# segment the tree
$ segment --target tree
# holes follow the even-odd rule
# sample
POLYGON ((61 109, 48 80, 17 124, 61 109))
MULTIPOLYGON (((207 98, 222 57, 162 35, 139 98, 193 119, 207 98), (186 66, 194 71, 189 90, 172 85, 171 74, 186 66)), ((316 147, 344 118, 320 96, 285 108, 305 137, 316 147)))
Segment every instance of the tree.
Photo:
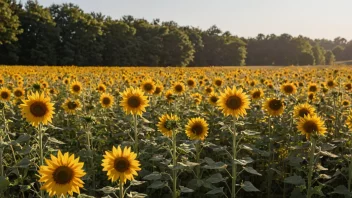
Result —
POLYGON ((326 65, 332 65, 335 61, 335 57, 332 51, 328 50, 327 52, 326 50, 325 57, 326 61, 326 65))
POLYGON ((18 17, 15 12, 11 7, 13 6, 17 6, 15 3, 7 0, 0 0, 0 20, 1 18, 0 27, 0 45, 7 43, 11 43, 18 40, 17 37, 18 34, 22 33, 22 30, 18 27, 20 27, 20 22, 18 17))
POLYGON ((316 44, 312 49, 315 61, 315 64, 318 65, 325 65, 325 50, 318 44, 316 44))
POLYGON ((335 47, 332 51, 334 55, 335 56, 337 61, 344 60, 345 56, 344 58, 344 47, 343 47, 339 45, 335 47))

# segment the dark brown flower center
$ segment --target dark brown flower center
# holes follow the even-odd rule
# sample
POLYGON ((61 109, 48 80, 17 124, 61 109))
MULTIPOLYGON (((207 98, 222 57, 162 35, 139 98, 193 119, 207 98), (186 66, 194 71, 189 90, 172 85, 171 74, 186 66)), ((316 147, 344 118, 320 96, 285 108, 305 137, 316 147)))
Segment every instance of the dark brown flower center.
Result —
POLYGON ((116 169, 119 172, 124 172, 128 170, 130 166, 130 164, 128 160, 128 159, 122 157, 115 159, 114 164, 115 171, 116 169))
POLYGON ((209 99, 214 103, 216 103, 218 100, 219 99, 215 96, 213 96, 209 99))
POLYGON ((318 128, 317 124, 313 121, 307 121, 303 124, 303 128, 306 133, 310 133, 317 132, 318 130, 318 128))
POLYGON ((188 86, 194 86, 195 82, 192 80, 188 80, 187 82, 188 86))
POLYGON ((70 103, 69 101, 67 105, 68 109, 73 110, 77 108, 78 104, 74 101, 70 101, 70 103))
POLYGON ((78 85, 73 85, 72 89, 73 89, 74 92, 79 92, 81 89, 82 88, 78 85))
POLYGON ((226 101, 226 106, 229 108, 235 110, 233 109, 237 109, 241 107, 242 105, 242 99, 240 97, 236 96, 230 96, 226 101))
POLYGON ((285 93, 292 93, 294 90, 293 86, 289 85, 285 85, 287 86, 284 86, 284 89, 285 93))
POLYGON ((193 125, 191 129, 192 133, 196 134, 197 135, 201 135, 203 132, 203 126, 199 123, 197 123, 193 125))
POLYGON ((16 97, 20 97, 24 95, 23 94, 22 91, 18 90, 17 89, 14 93, 14 94, 16 97))
POLYGON ((161 88, 160 87, 156 87, 155 92, 154 90, 154 94, 160 94, 161 90, 161 88))
POLYGON ((350 84, 346 84, 346 86, 345 86, 347 90, 351 90, 352 89, 352 85, 350 84))
POLYGON ((311 101, 314 97, 314 93, 313 95, 312 93, 308 95, 308 97, 311 101))
POLYGON ((58 184, 66 184, 70 182, 73 179, 74 173, 71 168, 70 168, 66 166, 61 166, 57 168, 56 169, 53 174, 53 180, 58 184))
POLYGON ((127 102, 129 106, 129 107, 136 108, 140 106, 141 102, 139 97, 137 96, 133 96, 129 97, 127 102))
POLYGON ((1 98, 4 99, 8 99, 10 95, 8 94, 10 93, 3 91, 5 92, 1 92, 1 98))
POLYGON ((330 87, 334 86, 334 82, 333 81, 329 81, 328 80, 327 85, 330 87))
POLYGON ((183 89, 182 85, 179 85, 179 84, 175 86, 175 91, 178 92, 182 92, 183 90, 183 89))
POLYGON ((108 105, 112 102, 111 101, 109 97, 104 97, 102 101, 102 102, 104 105, 108 105))
POLYGON ((215 83, 217 86, 221 86, 222 85, 222 81, 220 80, 216 80, 215 83))
POLYGON ((207 89, 206 87, 206 92, 209 93, 213 92, 212 91, 212 89, 208 87, 207 89))
POLYGON ((48 109, 46 104, 42 102, 38 101, 30 105, 30 111, 33 116, 38 117, 42 117, 47 113, 48 109))
POLYGON ((149 91, 153 90, 153 85, 151 83, 148 83, 144 84, 144 90, 148 92, 149 91))
POLYGON ((310 92, 316 92, 317 91, 317 87, 314 85, 312 86, 310 86, 309 89, 310 92))
POLYGON ((302 117, 306 116, 311 113, 310 112, 308 109, 304 108, 303 108, 299 110, 299 116, 302 117))
POLYGON ((343 101, 343 105, 345 106, 349 105, 349 102, 347 101, 343 101))
POLYGON ((260 91, 256 91, 252 94, 252 98, 256 99, 259 98, 260 98, 261 94, 261 92, 260 91))
POLYGON ((283 105, 281 101, 281 100, 274 99, 270 101, 269 104, 269 108, 272 110, 277 111, 281 109, 283 105))

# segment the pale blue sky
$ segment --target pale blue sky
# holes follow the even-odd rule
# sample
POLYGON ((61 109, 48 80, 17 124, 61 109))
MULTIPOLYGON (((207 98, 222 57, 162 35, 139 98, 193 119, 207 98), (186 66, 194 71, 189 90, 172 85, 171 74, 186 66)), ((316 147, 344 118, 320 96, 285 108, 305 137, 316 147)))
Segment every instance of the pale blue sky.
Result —
POLYGON ((277 34, 286 33, 296 36, 300 34, 306 36, 313 38, 325 38, 332 39, 340 35, 348 40, 352 40, 352 0, 38 0, 43 6, 49 6, 54 3, 58 4, 66 2, 70 2, 79 5, 85 12, 89 12, 93 11, 102 13, 116 19, 120 18, 125 15, 131 15, 137 18, 144 18, 150 21, 158 17, 162 21, 167 21, 172 20, 176 22, 180 25, 191 25, 205 30, 215 23, 223 31, 227 30, 236 35, 246 37, 253 37, 260 33, 269 34, 273 33, 277 34))

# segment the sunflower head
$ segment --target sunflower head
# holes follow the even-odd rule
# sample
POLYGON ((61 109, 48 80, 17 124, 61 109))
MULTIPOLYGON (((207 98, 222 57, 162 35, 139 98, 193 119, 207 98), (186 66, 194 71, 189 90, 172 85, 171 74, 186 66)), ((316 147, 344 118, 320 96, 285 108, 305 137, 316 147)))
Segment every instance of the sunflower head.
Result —
POLYGON ((174 101, 175 99, 175 95, 174 95, 172 90, 168 90, 165 94, 165 97, 168 103, 170 103, 174 101))
POLYGON ((221 94, 218 101, 217 100, 217 105, 222 112, 226 116, 230 115, 236 117, 236 118, 245 116, 247 114, 246 109, 249 109, 249 104, 250 104, 248 96, 244 93, 242 89, 236 89, 236 87, 232 88, 228 87, 224 90, 226 91, 222 93, 221 94))
POLYGON ((183 94, 181 93, 185 92, 185 85, 181 82, 176 82, 173 86, 173 90, 175 94, 183 94))
POLYGON ((194 88, 196 86, 196 82, 195 79, 191 78, 189 78, 186 83, 187 83, 187 86, 191 88, 194 88))
POLYGON ((71 83, 70 88, 71 93, 78 95, 82 92, 82 84, 80 83, 81 82, 75 81, 71 83))
POLYGON ((23 100, 24 104, 20 105, 22 115, 28 122, 37 127, 40 123, 44 124, 48 124, 48 122, 52 122, 53 114, 55 114, 54 111, 55 108, 53 106, 54 104, 50 102, 50 98, 49 97, 45 97, 44 93, 40 94, 37 91, 36 93, 28 96, 28 100, 23 100))
POLYGON ((126 147, 122 150, 120 146, 117 147, 117 148, 113 146, 112 151, 106 151, 104 157, 102 161, 103 171, 107 172, 108 179, 114 182, 118 180, 122 181, 124 184, 128 180, 133 180, 134 176, 138 176, 137 171, 141 170, 139 161, 137 159, 136 161, 137 154, 133 152, 131 152, 131 148, 130 147, 126 147))
POLYGON ((264 97, 264 93, 262 89, 255 89, 250 92, 251 98, 253 100, 258 100, 264 97))
POLYGON ((192 118, 188 120, 188 124, 186 126, 186 134, 190 140, 204 140, 206 136, 207 138, 208 132, 208 125, 206 121, 202 118, 198 117, 196 118, 192 118))
POLYGON ((160 95, 161 94, 163 90, 163 86, 161 85, 156 85, 155 89, 153 94, 156 95, 160 95))
POLYGON ((336 87, 337 85, 338 84, 334 81, 336 80, 330 79, 328 80, 327 80, 325 85, 329 88, 331 89, 332 88, 336 87))
POLYGON ((177 127, 178 122, 179 118, 178 116, 174 115, 165 114, 160 117, 159 116, 159 121, 157 125, 158 126, 158 130, 164 135, 168 137, 171 137, 173 132, 177 127))
POLYGON ((293 116, 296 118, 303 118, 304 116, 311 115, 311 116, 315 115, 315 108, 309 104, 307 103, 303 103, 305 104, 300 104, 295 106, 293 111, 293 116))
POLYGON ((103 108, 108 108, 112 107, 112 106, 114 103, 114 98, 111 94, 105 93, 103 93, 100 98, 100 102, 103 108))
POLYGON ((120 102, 120 106, 123 107, 124 110, 126 114, 141 115, 142 115, 142 113, 146 111, 145 107, 149 106, 149 102, 146 96, 144 96, 144 94, 141 89, 137 88, 128 88, 120 95, 122 95, 122 99, 120 102))
POLYGON ((62 154, 60 150, 57 157, 51 155, 51 159, 45 159, 47 165, 43 166, 40 166, 39 172, 40 176, 40 180, 39 181, 44 183, 41 188, 41 190, 46 190, 49 194, 49 196, 59 196, 57 197, 65 196, 68 194, 72 196, 74 192, 80 195, 80 188, 84 188, 83 187, 84 182, 80 179, 86 174, 83 170, 84 162, 79 162, 79 158, 75 158, 73 154, 71 155, 68 153, 62 154))
POLYGON ((208 100, 208 101, 211 105, 216 106, 217 104, 218 99, 219 101, 219 96, 217 94, 213 93, 209 95, 208 100))
POLYGON ((141 87, 142 90, 147 93, 152 94, 155 90, 156 89, 155 84, 152 80, 148 79, 150 80, 143 81, 140 87, 141 87))
POLYGON ((191 95, 193 99, 197 106, 198 105, 201 103, 202 99, 202 95, 198 93, 195 93, 191 95))
POLYGON ((81 104, 79 100, 66 99, 62 106, 62 107, 65 111, 66 113, 71 114, 75 114, 77 110, 81 108, 81 104))
POLYGON ((223 84, 223 80, 220 78, 215 78, 213 82, 214 85, 218 87, 221 87, 223 84))
POLYGON ((205 90, 205 94, 210 95, 212 92, 213 94, 213 90, 214 91, 212 87, 206 87, 205 90))
POLYGON ((266 100, 263 105, 263 109, 265 109, 268 114, 272 116, 278 116, 282 114, 284 110, 284 103, 279 99, 271 98, 266 100))
POLYGON ((13 95, 17 98, 23 98, 25 94, 25 92, 23 88, 19 87, 15 89, 14 88, 13 95))
POLYGON ((326 129, 324 125, 324 123, 321 119, 321 118, 315 115, 311 116, 312 115, 308 115, 301 118, 300 118, 298 123, 297 124, 297 129, 304 135, 306 135, 306 138, 309 139, 311 135, 323 135, 326 133, 326 129))
POLYGON ((281 87, 281 92, 287 95, 295 94, 297 91, 297 89, 295 85, 291 83, 284 83, 281 87))
POLYGON ((106 91, 106 85, 102 83, 99 83, 97 87, 97 90, 102 93, 106 91))
POLYGON ((318 92, 319 89, 318 88, 317 84, 313 83, 310 83, 308 87, 308 92, 315 92, 313 93, 318 92))
POLYGON ((11 91, 8 89, 4 87, 3 86, 0 90, 0 97, 1 101, 10 101, 11 95, 11 91))

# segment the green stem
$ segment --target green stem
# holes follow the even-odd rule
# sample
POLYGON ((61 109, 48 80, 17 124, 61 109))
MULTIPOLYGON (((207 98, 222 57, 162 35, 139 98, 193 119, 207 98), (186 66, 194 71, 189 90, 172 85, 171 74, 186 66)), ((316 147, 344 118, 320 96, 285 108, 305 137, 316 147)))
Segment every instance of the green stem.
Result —
POLYGON ((237 171, 237 163, 236 165, 235 161, 237 157, 237 142, 236 135, 237 137, 236 130, 236 120, 234 116, 233 121, 233 129, 234 127, 233 136, 233 144, 232 146, 233 154, 232 176, 232 198, 235 198, 236 196, 236 189, 237 171))
MULTIPOLYGON (((200 161, 200 157, 201 149, 200 140, 198 140, 198 141, 195 146, 196 146, 196 163, 200 164, 199 163, 200 161)), ((196 175, 197 179, 200 179, 200 166, 199 164, 196 168, 196 175)))
MULTIPOLYGON (((39 135, 38 133, 39 137, 39 142, 40 158, 40 166, 43 166, 44 164, 43 146, 43 135, 42 124, 39 124, 38 131, 39 135)), ((44 191, 40 190, 41 197, 44 197, 44 191)))
POLYGON ((267 189, 268 187, 268 195, 267 193, 268 198, 270 198, 271 194, 272 177, 272 173, 270 169, 271 162, 272 156, 272 150, 271 152, 272 148, 271 149, 272 145, 271 138, 272 133, 271 128, 271 118, 269 115, 268 122, 269 127, 268 130, 269 131, 268 134, 269 142, 268 147, 269 157, 268 166, 269 164, 268 171, 268 178, 267 178, 268 180, 267 185, 268 183, 267 189))
POLYGON ((308 180, 307 197, 307 198, 311 198, 313 192, 312 191, 312 180, 314 165, 314 156, 316 144, 316 140, 312 137, 311 138, 311 146, 309 156, 309 165, 308 180))
POLYGON ((120 194, 119 198, 123 198, 124 196, 123 186, 123 182, 120 178, 119 185, 119 196, 120 194))
POLYGON ((138 143, 139 145, 138 140, 138 136, 137 121, 137 115, 135 115, 133 116, 134 120, 134 145, 135 149, 134 147, 136 153, 137 153, 138 156, 139 154, 139 152, 138 145, 139 147, 138 143))
POLYGON ((95 194, 95 180, 96 180, 95 176, 94 155, 92 147, 92 134, 90 130, 90 128, 87 123, 86 128, 87 134, 87 148, 91 156, 90 156, 89 160, 90 164, 90 168, 92 176, 92 181, 93 189, 90 189, 90 193, 95 194))
POLYGON ((176 146, 177 146, 176 143, 176 131, 173 130, 172 135, 172 145, 173 151, 172 155, 173 161, 173 168, 172 172, 173 186, 173 198, 177 198, 177 170, 175 168, 177 164, 177 155, 176 151, 177 153, 176 146))
POLYGON ((352 162, 350 158, 349 167, 349 175, 348 184, 348 188, 349 192, 351 192, 351 188, 352 178, 352 162))

